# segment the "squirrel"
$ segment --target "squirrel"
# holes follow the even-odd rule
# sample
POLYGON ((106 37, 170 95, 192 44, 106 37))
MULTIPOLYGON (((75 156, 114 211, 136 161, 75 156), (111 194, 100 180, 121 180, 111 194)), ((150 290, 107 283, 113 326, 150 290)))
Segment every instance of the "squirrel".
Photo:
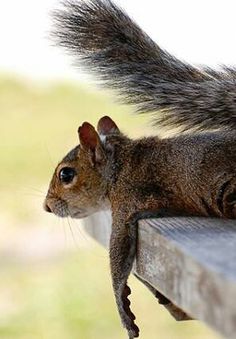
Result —
MULTIPOLYGON (((130 19, 126 13, 109 0, 94 0, 84 1, 66 0, 62 9, 56 11, 54 15, 55 25, 53 36, 57 43, 73 54, 78 62, 104 82, 106 87, 113 88, 123 97, 125 102, 136 105, 138 112, 155 113, 155 122, 158 126, 179 127, 184 133, 173 137, 161 138, 157 136, 133 140, 124 135, 113 120, 106 115, 99 120, 96 130, 89 122, 85 122, 78 128, 79 144, 66 155, 55 169, 44 204, 45 210, 61 217, 83 218, 97 211, 111 209, 112 215, 112 231, 110 241, 110 265, 113 288, 119 313, 123 324, 130 338, 138 337, 139 333, 128 297, 131 292, 127 282, 136 255, 137 225, 139 219, 169 215, 178 216, 182 215, 227 218, 236 218, 236 135, 234 129, 236 125, 236 69, 227 67, 218 71, 208 68, 199 69, 177 59, 159 47, 130 19)), ((170 301, 149 286, 160 301, 176 314, 170 301)))

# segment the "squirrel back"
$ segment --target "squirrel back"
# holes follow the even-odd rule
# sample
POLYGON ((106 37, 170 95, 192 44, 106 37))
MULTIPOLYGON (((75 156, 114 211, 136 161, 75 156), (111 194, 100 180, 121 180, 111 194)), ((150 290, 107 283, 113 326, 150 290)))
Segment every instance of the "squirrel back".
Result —
POLYGON ((116 89, 126 103, 136 105, 138 112, 155 112, 155 123, 169 127, 179 127, 183 130, 193 129, 198 130, 205 129, 236 128, 236 69, 224 67, 220 72, 209 68, 199 69, 181 61, 159 47, 125 13, 110 0, 91 0, 84 2, 72 0, 65 0, 63 8, 54 13, 55 29, 52 35, 59 45, 64 47, 75 56, 76 60, 81 63, 88 71, 93 73, 103 82, 106 87, 116 89))

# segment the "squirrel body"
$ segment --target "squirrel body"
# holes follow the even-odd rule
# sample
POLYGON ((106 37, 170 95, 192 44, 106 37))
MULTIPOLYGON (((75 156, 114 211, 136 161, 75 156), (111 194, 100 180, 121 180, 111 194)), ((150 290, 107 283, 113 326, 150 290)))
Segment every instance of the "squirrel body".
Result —
MULTIPOLYGON (((139 110, 150 112, 158 110, 155 115, 158 122, 163 125, 178 126, 183 130, 194 129, 203 131, 161 139, 157 137, 150 137, 133 140, 122 134, 114 121, 106 115, 99 120, 96 130, 89 122, 84 122, 78 131, 80 144, 67 154, 56 168, 49 187, 44 206, 46 210, 62 217, 82 218, 100 210, 112 209, 112 231, 110 243, 110 266, 114 292, 118 309, 123 325, 127 330, 130 339, 139 336, 139 329, 134 322, 135 317, 131 311, 128 296, 131 292, 127 284, 128 277, 131 271, 136 252, 137 224, 138 220, 145 217, 172 215, 184 215, 227 218, 236 218, 236 135, 233 129, 236 124, 236 72, 232 67, 219 72, 207 68, 200 70, 178 60, 162 50, 122 11, 109 0, 93 0, 86 2, 78 2, 71 0, 65 2, 65 8, 55 13, 56 23, 56 37, 59 44, 66 47, 82 60, 82 64, 96 74, 107 86, 111 86, 122 94, 127 102, 137 105, 139 110)), ((149 286, 150 289, 174 316, 178 318, 174 305, 149 286)), ((188 316, 182 312, 181 318, 187 320, 188 316)))
MULTIPOLYGON (((127 282, 135 258, 138 220, 144 218, 171 215, 212 216, 210 217, 236 218, 236 148, 236 137, 235 133, 215 132, 210 132, 194 135, 185 135, 164 139, 153 137, 132 140, 120 133, 117 127, 110 132, 105 128, 107 135, 100 137, 97 131, 89 123, 84 123, 79 129, 80 144, 67 155, 57 167, 49 188, 45 203, 46 210, 62 217, 82 218, 100 210, 111 209, 113 222, 110 244, 110 263, 113 286, 118 308, 123 324, 128 331, 130 338, 138 337, 139 331, 134 322, 135 318, 129 308, 128 296, 130 292, 127 282), (62 172, 69 169, 73 171, 73 178, 63 182, 62 172)), ((102 117, 98 124, 98 132, 103 124, 117 126, 109 117, 102 117)), ((181 317, 188 317, 182 313, 181 317)))

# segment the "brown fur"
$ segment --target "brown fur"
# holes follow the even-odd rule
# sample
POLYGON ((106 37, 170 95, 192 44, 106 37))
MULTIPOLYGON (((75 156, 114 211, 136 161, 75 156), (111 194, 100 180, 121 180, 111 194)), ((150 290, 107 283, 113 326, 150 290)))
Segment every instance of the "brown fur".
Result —
POLYGON ((136 251, 137 221, 144 217, 167 214, 178 215, 211 216, 225 218, 236 218, 236 133, 212 132, 168 138, 162 140, 157 137, 144 138, 137 140, 132 140, 123 135, 113 121, 108 117, 103 117, 98 124, 98 129, 100 137, 91 124, 85 123, 79 128, 80 145, 71 151, 62 161, 56 169, 51 182, 45 202, 45 209, 62 217, 69 215, 74 218, 80 218, 101 210, 111 208, 113 218, 112 233, 110 243, 110 263, 113 286, 118 308, 124 327, 128 330, 129 338, 137 337, 140 332, 134 322, 135 318, 129 307, 128 295, 130 291, 127 285, 127 280, 131 271, 136 251), (66 184, 60 181, 60 170, 66 166, 74 169, 76 174, 72 181, 66 184))

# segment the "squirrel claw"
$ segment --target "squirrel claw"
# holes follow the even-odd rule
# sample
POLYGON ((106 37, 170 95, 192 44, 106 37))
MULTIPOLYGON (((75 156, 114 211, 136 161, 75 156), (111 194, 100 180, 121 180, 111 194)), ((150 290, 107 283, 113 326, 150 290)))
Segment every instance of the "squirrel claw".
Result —
POLYGON ((125 285, 123 292, 123 296, 126 297, 131 294, 131 290, 129 286, 127 285, 125 285))
POLYGON ((125 311, 126 317, 128 317, 129 318, 124 321, 124 324, 128 331, 130 339, 135 338, 139 336, 139 330, 138 326, 134 323, 134 321, 136 318, 134 314, 132 312, 130 308, 130 301, 127 296, 131 294, 131 289, 126 285, 125 284, 122 295, 123 310, 125 311))
POLYGON ((133 328, 130 330, 128 330, 129 339, 131 339, 139 337, 139 328, 134 324, 133 328))

